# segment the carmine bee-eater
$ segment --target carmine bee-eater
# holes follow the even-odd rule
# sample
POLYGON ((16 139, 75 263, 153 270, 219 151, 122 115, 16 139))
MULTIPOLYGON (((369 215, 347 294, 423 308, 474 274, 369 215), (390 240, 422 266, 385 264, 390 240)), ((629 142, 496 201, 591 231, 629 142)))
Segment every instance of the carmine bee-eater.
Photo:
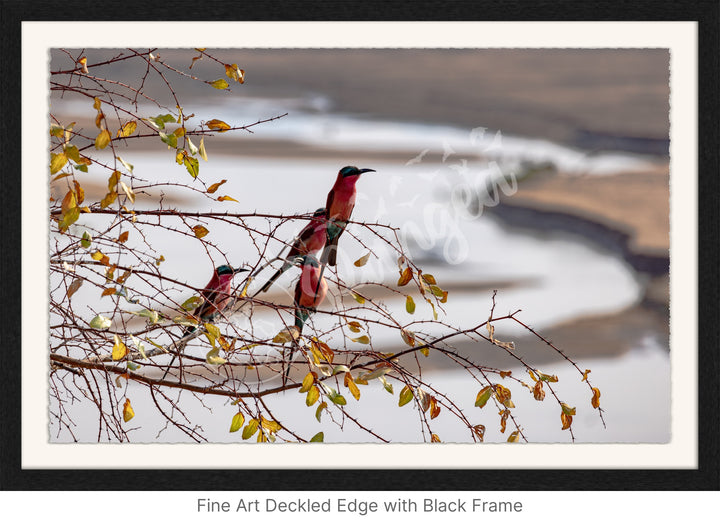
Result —
POLYGON ((326 209, 322 208, 316 210, 311 220, 298 235, 295 239, 281 267, 265 284, 260 290, 260 292, 267 292, 274 282, 285 272, 291 267, 297 257, 316 253, 323 248, 326 238, 326 224, 327 218, 326 209))
MULTIPOLYGON (((227 307, 232 298, 231 292, 233 276, 237 273, 247 271, 247 269, 238 268, 236 269, 228 265, 222 265, 213 270, 213 274, 207 285, 200 292, 203 303, 194 310, 193 316, 201 322, 212 322, 217 316, 221 312, 227 307)), ((190 327, 186 326, 183 331, 183 338, 198 329, 194 326, 190 327)), ((174 355, 167 367, 166 371, 161 380, 165 378, 177 355, 174 355)))
MULTIPOLYGON (((203 303, 194 310, 193 316, 203 322, 212 322, 220 312, 224 310, 232 299, 231 292, 233 276, 237 273, 247 271, 247 269, 239 268, 235 269, 228 265, 221 265, 214 270, 211 278, 207 285, 200 291, 203 303)), ((184 335, 193 332, 196 327, 185 327, 184 335)))
MULTIPOLYGON (((301 264, 301 274, 296 286, 294 300, 295 307, 294 320, 294 324, 301 334, 304 325, 309 317, 325 299, 328 289, 328 285, 326 281, 322 276, 321 266, 315 256, 311 255, 297 256, 295 261, 301 264)), ((295 346, 293 346, 293 350, 283 378, 283 384, 288 376, 290 368, 290 364, 295 351, 295 346)))
POLYGON ((327 213, 327 223, 325 248, 321 256, 321 263, 336 266, 338 242, 351 216, 355 204, 356 194, 356 182, 363 173, 376 171, 366 168, 360 169, 353 166, 346 166, 340 170, 334 185, 327 197, 326 207, 327 213))

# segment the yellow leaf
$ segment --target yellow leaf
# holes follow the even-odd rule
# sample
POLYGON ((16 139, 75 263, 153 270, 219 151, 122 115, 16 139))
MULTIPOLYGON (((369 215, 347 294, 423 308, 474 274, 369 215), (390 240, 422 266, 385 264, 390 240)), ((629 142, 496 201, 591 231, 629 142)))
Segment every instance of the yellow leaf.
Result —
POLYGON ((302 382, 302 385, 298 392, 302 393, 307 392, 314 383, 315 381, 315 376, 312 371, 307 373, 302 382))
POLYGON ((105 255, 100 251, 96 250, 97 251, 90 256, 94 259, 94 260, 99 261, 104 265, 109 266, 109 257, 105 255))
POLYGON ((593 393, 593 397, 592 397, 591 401, 593 408, 599 408, 600 390, 596 387, 592 389, 593 393))
POLYGON ((179 165, 183 164, 184 160, 187 155, 187 152, 183 150, 177 150, 176 155, 175 162, 179 165))
POLYGON ((411 281, 413 275, 413 271, 410 267, 406 267, 402 272, 398 281, 397 285, 399 286, 403 286, 407 284, 411 281))
POLYGON ((371 254, 369 251, 368 253, 363 256, 354 262, 355 267, 361 267, 365 265, 366 265, 367 261, 368 261, 371 254))
POLYGON ((359 294, 354 291, 351 290, 351 294, 355 300, 357 302, 360 304, 364 304, 365 302, 365 298, 359 294))
POLYGON ((127 137, 133 134, 137 127, 137 122, 133 120, 128 122, 124 124, 120 130, 118 130, 117 135, 119 137, 127 137))
MULTIPOLYGON (((223 121, 216 119, 212 119, 206 123, 207 127, 212 130, 216 130, 220 132, 225 132, 231 128, 228 124, 223 121)), ((200 147, 202 153, 203 143, 201 139, 201 145, 200 147)), ((201 152, 201 158, 202 154, 201 152)))
POLYGON ((514 430, 509 436, 507 440, 507 442, 511 443, 520 441, 519 440, 519 432, 518 430, 514 430))
POLYGON ((225 64, 225 70, 226 74, 229 78, 238 82, 241 84, 244 83, 244 78, 245 74, 244 70, 240 69, 236 63, 231 65, 225 64))
POLYGON ((121 174, 119 171, 115 170, 108 179, 108 191, 111 192, 116 191, 116 189, 117 185, 121 178, 121 174))
POLYGON ((441 441, 438 435, 434 433, 431 436, 431 442, 434 443, 440 443, 441 441))
POLYGON ((566 429, 570 428, 573 419, 572 416, 567 414, 563 412, 561 412, 561 416, 562 430, 566 430, 566 429))
POLYGON ((505 377, 510 375, 513 373, 509 370, 505 371, 500 371, 499 373, 501 377, 501 378, 505 378, 505 377))
POLYGON ((583 374, 582 381, 583 382, 587 381, 588 374, 592 371, 590 369, 586 369, 583 374))
POLYGON ((416 306, 412 297, 408 295, 406 298, 406 310, 409 314, 413 314, 415 311, 416 306))
POLYGON ((248 423, 243 430, 242 437, 244 440, 248 439, 253 436, 256 432, 258 428, 259 424, 257 420, 253 418, 248 423))
POLYGON ((51 162, 50 166, 51 174, 54 174, 61 170, 67 163, 68 159, 65 153, 57 153, 59 154, 51 153, 51 162))
POLYGON ((133 418, 135 414, 129 399, 126 399, 123 406, 123 416, 124 422, 127 422, 133 418))
POLYGON ((240 202, 237 200, 229 196, 219 196, 216 200, 221 202, 224 201, 231 201, 240 202))
POLYGON ((407 345, 412 347, 415 346, 415 336, 413 332, 408 330, 402 329, 401 330, 401 335, 403 340, 407 345))
POLYGON ((359 389, 353 379, 351 374, 348 372, 346 372, 344 378, 344 384, 349 390, 355 399, 359 400, 361 395, 359 389))
POLYGON ((360 323, 356 321, 352 321, 348 322, 348 327, 352 332, 357 333, 361 332, 361 327, 362 327, 360 323))
POLYGON ((101 150, 107 147, 111 140, 111 136, 108 130, 106 129, 101 131, 98 135, 95 140, 95 149, 101 150))
POLYGON ((111 287, 106 289, 102 292, 101 297, 112 295, 116 293, 116 289, 115 287, 111 287))
POLYGON ((94 97, 94 101, 93 108, 97 110, 100 110, 101 106, 101 102, 99 98, 98 97, 94 97))
POLYGON ((366 345, 370 343, 370 338, 366 335, 362 335, 364 336, 359 336, 361 337, 350 339, 354 342, 360 343, 362 344, 366 344, 366 345))
POLYGON ((312 385, 309 389, 307 393, 306 400, 306 405, 309 407, 313 405, 318 399, 320 394, 317 385, 312 385))
POLYGON ((244 415, 240 412, 239 412, 233 416, 230 428, 228 432, 233 433, 239 430, 243 425, 245 420, 244 415))
POLYGON ((177 137, 181 137, 185 135, 186 131, 185 127, 181 126, 174 130, 173 134, 177 137))
POLYGON ((424 281, 428 284, 432 285, 436 285, 437 283, 433 275, 429 274, 422 274, 422 277, 424 281))
POLYGON ((78 205, 80 204, 84 201, 84 197, 85 195, 84 190, 80 185, 78 181, 74 181, 75 192, 76 196, 76 201, 78 205))
POLYGON ((204 137, 202 137, 200 143, 200 145, 198 149, 200 157, 205 161, 209 160, 208 159, 206 150, 204 144, 204 137))
POLYGON ((292 326, 288 329, 285 329, 280 331, 273 339, 273 343, 284 343, 291 342, 296 339, 300 336, 300 332, 297 326, 292 326))
POLYGON ((430 415, 431 419, 432 419, 436 418, 439 414, 441 410, 440 406, 439 406, 435 397, 431 397, 430 400, 430 415))
POLYGON ((511 391, 507 388, 500 384, 496 384, 494 388, 495 393, 497 400, 507 408, 514 408, 515 406, 511 399, 511 391))
POLYGON ((101 209, 106 208, 113 203, 114 203, 118 196, 118 194, 114 191, 112 191, 107 193, 105 197, 101 200, 100 205, 101 209))
POLYGON ((135 194, 133 190, 126 185, 124 181, 121 181, 120 184, 123 189, 123 190, 128 198, 133 204, 135 201, 135 194))
POLYGON ((229 87, 229 86, 228 82, 223 79, 218 79, 210 83, 210 85, 217 89, 222 90, 223 90, 229 87))
POLYGON ((536 400, 540 401, 544 400, 545 396, 545 392, 542 388, 543 386, 542 381, 538 380, 534 386, 533 389, 533 396, 536 400))
POLYGON ((79 164, 81 163, 81 159, 78 148, 71 144, 65 145, 64 151, 68 159, 69 159, 79 164))
POLYGON ((125 345, 121 341, 117 333, 114 337, 114 345, 112 349, 112 360, 118 361, 122 359, 127 353, 127 349, 125 345))
POLYGON ((209 230, 203 226, 201 225, 197 225, 192 228, 192 229, 196 237, 201 239, 202 238, 209 234, 209 230))
POLYGON ((261 416, 261 420, 260 425, 262 428, 266 430, 270 433, 275 433, 281 430, 282 426, 278 423, 276 421, 267 419, 261 416))
POLYGON ((212 184, 207 190, 206 192, 210 194, 211 194, 217 191, 220 186, 227 182, 228 181, 224 179, 220 181, 220 182, 212 184))

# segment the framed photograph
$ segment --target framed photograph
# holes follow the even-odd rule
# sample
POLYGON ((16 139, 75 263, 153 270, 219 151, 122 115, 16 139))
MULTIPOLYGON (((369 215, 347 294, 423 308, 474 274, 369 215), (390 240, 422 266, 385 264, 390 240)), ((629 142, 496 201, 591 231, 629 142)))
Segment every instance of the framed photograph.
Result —
POLYGON ((13 178, 4 195, 3 283, 8 296, 2 345, 17 367, 3 369, 3 401, 15 401, 3 430, 2 487, 21 489, 137 489, 137 477, 156 490, 435 490, 596 490, 602 488, 659 490, 718 489, 718 453, 708 446, 717 433, 718 364, 713 337, 717 315, 717 97, 717 6, 699 1, 682 10, 667 2, 604 13, 590 5, 558 4, 526 8, 429 6, 427 21, 399 11, 375 21, 355 6, 341 17, 324 11, 302 14, 291 4, 289 21, 264 20, 262 9, 214 5, 213 20, 159 20, 149 13, 130 22, 99 12, 94 20, 74 21, 3 6, 13 60, 5 62, 3 153, 13 178))

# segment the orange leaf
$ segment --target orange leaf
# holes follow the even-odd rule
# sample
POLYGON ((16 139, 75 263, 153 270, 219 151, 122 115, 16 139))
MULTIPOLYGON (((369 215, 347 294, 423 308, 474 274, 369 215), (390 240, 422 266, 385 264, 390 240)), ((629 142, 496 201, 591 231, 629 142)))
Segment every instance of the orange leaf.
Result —
POLYGON ((592 389, 593 393, 593 396, 591 400, 591 401, 593 408, 599 408, 600 391, 597 387, 592 389))
POLYGON ((413 272, 411 268, 410 267, 406 267, 402 272, 397 284, 399 286, 403 286, 409 283, 412 278, 413 274, 413 272))

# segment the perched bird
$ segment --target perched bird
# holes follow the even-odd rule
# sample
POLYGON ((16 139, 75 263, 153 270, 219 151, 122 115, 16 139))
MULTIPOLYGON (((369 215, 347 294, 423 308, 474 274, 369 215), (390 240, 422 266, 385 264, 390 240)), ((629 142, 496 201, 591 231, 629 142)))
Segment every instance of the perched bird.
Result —
POLYGON ((315 253, 322 249, 325 243, 326 237, 326 226, 327 216, 325 208, 320 208, 315 211, 311 220, 298 235, 295 239, 281 267, 265 284, 260 290, 260 292, 267 292, 274 282, 285 272, 292 267, 296 257, 315 253))
POLYGON ((327 281, 322 277, 320 265, 317 259, 311 255, 305 255, 297 259, 301 266, 301 274, 296 286, 294 299, 295 307, 295 315, 294 324, 302 333, 302 329, 309 316, 311 311, 315 311, 318 306, 323 302, 327 293, 328 287, 327 281))
MULTIPOLYGON (((193 317, 203 322, 212 322, 220 312, 226 308, 232 298, 231 294, 232 280, 233 276, 239 272, 245 272, 249 270, 240 268, 235 269, 228 265, 221 265, 214 270, 213 275, 207 285, 200 291, 203 303, 194 310, 193 317)), ((196 327, 186 327, 184 331, 184 335, 194 332, 196 327)))
MULTIPOLYGON (((196 308, 193 313, 193 317, 202 322, 210 322, 214 320, 218 314, 224 310, 228 305, 232 298, 231 294, 232 278, 236 273, 248 271, 245 269, 239 268, 235 269, 228 265, 221 265, 214 270, 211 278, 207 285, 200 291, 203 301, 201 305, 196 308)), ((183 338, 197 330, 196 326, 186 326, 183 331, 183 338)), ((169 364, 161 380, 164 380, 177 355, 174 355, 169 364)))
POLYGON ((334 185, 327 197, 326 209, 327 213, 327 222, 325 247, 321 256, 321 263, 336 266, 338 241, 345 229, 347 222, 350 218, 355 204, 356 194, 356 183, 361 174, 368 172, 375 172, 375 170, 366 168, 360 169, 353 166, 346 166, 340 170, 334 185))
MULTIPOLYGON (((294 320, 294 324, 301 334, 304 325, 311 313, 315 311, 325 298, 328 290, 328 285, 326 281, 322 276, 322 272, 321 267, 317 259, 311 255, 304 255, 296 258, 296 263, 301 264, 301 274, 296 286, 294 300, 295 307, 294 320)), ((297 348, 293 344, 290 360, 284 374, 283 381, 283 385, 289 374, 292 358, 297 348)))

